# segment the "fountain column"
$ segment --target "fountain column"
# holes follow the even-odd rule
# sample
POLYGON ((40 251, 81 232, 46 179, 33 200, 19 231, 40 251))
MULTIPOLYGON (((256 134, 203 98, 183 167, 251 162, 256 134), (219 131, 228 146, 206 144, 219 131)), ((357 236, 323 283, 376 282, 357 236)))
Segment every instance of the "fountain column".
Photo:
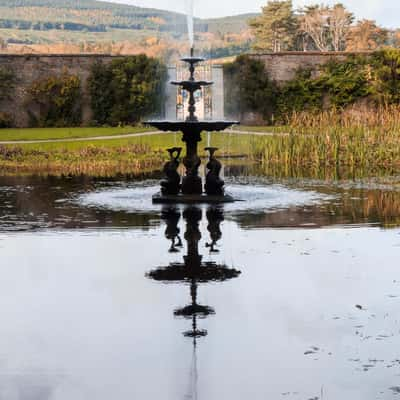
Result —
POLYGON ((203 192, 202 181, 201 177, 199 175, 199 168, 201 164, 201 160, 198 154, 198 144, 201 140, 201 131, 197 129, 193 126, 190 132, 184 132, 183 139, 186 145, 186 155, 183 160, 183 163, 186 169, 186 175, 182 181, 182 193, 187 195, 194 194, 200 195, 203 192))

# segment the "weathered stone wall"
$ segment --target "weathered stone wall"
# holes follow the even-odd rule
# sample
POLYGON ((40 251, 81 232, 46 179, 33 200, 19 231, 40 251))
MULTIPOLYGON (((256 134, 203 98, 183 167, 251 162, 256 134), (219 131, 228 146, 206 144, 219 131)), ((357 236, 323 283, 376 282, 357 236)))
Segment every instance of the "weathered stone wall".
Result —
POLYGON ((296 71, 300 68, 311 68, 317 76, 320 65, 326 64, 329 60, 343 61, 351 54, 358 54, 367 56, 372 53, 366 52, 353 53, 343 52, 283 52, 281 53, 252 54, 250 57, 263 61, 272 80, 274 80, 279 84, 292 80, 295 76, 296 71))
MULTIPOLYGON (((98 61, 109 63, 112 59, 120 57, 104 55, 18 55, 0 54, 0 67, 4 66, 14 71, 16 75, 17 81, 13 94, 10 100, 0 102, 0 111, 8 113, 14 117, 15 125, 19 127, 25 127, 29 125, 29 118, 24 105, 27 99, 27 89, 36 81, 52 75, 59 75, 64 71, 81 77, 82 87, 83 124, 88 124, 92 119, 92 114, 90 106, 90 98, 87 85, 87 81, 93 64, 98 61)), ((301 67, 310 67, 318 74, 318 67, 331 59, 344 60, 349 53, 324 53, 314 52, 310 53, 296 52, 281 53, 253 54, 252 57, 263 61, 271 78, 280 84, 293 78, 296 71, 301 67)), ((219 93, 214 87, 213 98, 215 117, 221 118, 223 113, 222 109, 223 103, 220 96, 223 92, 219 93)), ((224 88, 222 72, 216 81, 217 86, 224 88)))
POLYGON ((36 81, 50 76, 59 75, 64 71, 79 76, 82 83, 83 124, 88 124, 92 118, 92 114, 90 106, 90 97, 88 92, 87 81, 91 71, 91 67, 97 60, 108 64, 115 57, 104 55, 0 55, 0 67, 5 67, 15 72, 16 78, 16 85, 10 100, 0 102, 0 111, 8 113, 13 116, 16 127, 26 127, 29 123, 29 118, 24 105, 27 99, 27 89, 36 81))
MULTIPOLYGON (((355 53, 343 52, 283 52, 280 53, 250 54, 252 58, 262 61, 265 65, 268 76, 279 85, 281 85, 295 78, 296 72, 301 68, 305 69, 309 68, 316 78, 320 72, 320 67, 328 62, 332 60, 339 61, 345 61, 349 55, 360 55, 368 57, 372 52, 359 52, 355 53)), ((263 116, 258 113, 249 112, 241 117, 243 125, 263 125, 263 116)))

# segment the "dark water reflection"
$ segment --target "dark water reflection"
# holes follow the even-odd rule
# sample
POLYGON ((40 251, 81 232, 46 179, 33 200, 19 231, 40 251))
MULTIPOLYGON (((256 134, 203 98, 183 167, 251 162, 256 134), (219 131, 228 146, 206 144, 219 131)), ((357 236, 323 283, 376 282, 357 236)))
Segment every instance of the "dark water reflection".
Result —
MULTIPOLYGON (((286 182, 267 194, 268 208, 258 199, 255 207, 151 207, 147 196, 152 190, 152 182, 99 181, 83 177, 79 179, 0 178, 0 313, 2 320, 0 331, 0 399, 12 400, 205 399, 314 399, 372 400, 397 398, 400 385, 400 273, 398 269, 400 240, 400 193, 389 188, 296 181, 286 182), (129 207, 129 196, 137 191, 142 209, 129 207), (98 192, 103 203, 86 202, 81 199, 98 192), (295 199, 286 203, 279 198, 279 193, 295 199), (275 206, 268 196, 277 196, 275 206)), ((239 189, 246 195, 267 185, 267 179, 227 178, 231 185, 240 181, 239 189)))
MULTIPOLYGON (((189 305, 175 310, 174 315, 178 317, 188 318, 192 320, 192 330, 184 332, 184 336, 193 338, 195 347, 197 338, 206 336, 208 331, 197 329, 197 318, 204 318, 215 313, 214 308, 207 306, 198 304, 197 297, 199 284, 216 283, 221 283, 239 277, 241 272, 233 268, 230 268, 225 265, 220 265, 214 262, 203 262, 203 257, 199 252, 199 243, 201 239, 201 235, 199 224, 202 219, 202 209, 193 206, 185 208, 183 212, 183 217, 186 223, 184 238, 186 242, 187 253, 183 258, 183 262, 158 267, 147 274, 147 278, 164 283, 177 283, 190 285, 190 293, 191 301, 189 305)), ((177 252, 177 248, 182 247, 182 242, 179 235, 180 231, 178 225, 180 217, 180 213, 176 207, 171 208, 164 208, 162 214, 167 226, 165 234, 166 238, 171 240, 171 245, 170 252, 177 252)), ((210 234, 210 242, 205 245, 210 248, 210 253, 219 251, 216 248, 218 241, 222 236, 220 225, 224 219, 223 214, 223 209, 213 207, 209 207, 206 213, 208 224, 207 229, 210 234)))
MULTIPOLYGON (((75 200, 81 195, 111 189, 127 189, 139 186, 128 181, 97 180, 87 177, 63 179, 59 178, 20 178, 2 177, 0 181, 0 231, 22 231, 54 228, 71 229, 104 228, 116 229, 125 228, 137 228, 146 229, 161 222, 159 208, 128 209, 82 204, 75 200)), ((286 228, 313 227, 317 228, 338 225, 362 225, 367 224, 385 227, 396 227, 400 225, 400 191, 369 187, 363 188, 322 185, 316 181, 312 184, 302 181, 292 182, 286 187, 307 191, 311 190, 329 197, 313 204, 306 204, 270 207, 266 210, 259 207, 227 211, 226 218, 232 219, 244 228, 286 228)), ((143 204, 150 203, 151 189, 143 194, 143 204)), ((246 184, 247 180, 242 180, 243 189, 260 182, 252 180, 246 184)), ((262 184, 268 187, 269 183, 264 180, 262 184)), ((147 181, 146 185, 155 184, 151 181, 147 181)))

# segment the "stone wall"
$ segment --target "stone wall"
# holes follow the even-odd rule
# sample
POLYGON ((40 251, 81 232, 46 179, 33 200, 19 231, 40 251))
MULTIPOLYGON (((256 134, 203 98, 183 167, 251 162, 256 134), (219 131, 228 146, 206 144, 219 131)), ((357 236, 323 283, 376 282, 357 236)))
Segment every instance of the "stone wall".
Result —
POLYGON ((263 61, 272 80, 275 80, 279 85, 294 78, 296 71, 300 68, 311 68, 317 76, 319 67, 331 60, 343 61, 351 54, 356 55, 363 55, 367 56, 371 54, 370 52, 360 52, 356 53, 342 52, 284 52, 280 53, 252 54, 250 57, 263 61))
MULTIPOLYGON (((359 55, 367 57, 372 53, 370 52, 289 52, 283 52, 279 53, 251 54, 252 58, 262 61, 265 64, 266 70, 272 80, 274 80, 278 85, 282 85, 286 82, 294 79, 296 73, 300 68, 311 69, 313 75, 317 77, 320 71, 321 66, 332 60, 339 61, 345 61, 349 55, 359 55)), ((263 116, 258 113, 249 112, 241 117, 243 125, 263 125, 263 116)))
POLYGON ((10 100, 0 102, 0 111, 8 113, 13 116, 16 127, 25 127, 29 125, 29 117, 26 111, 24 104, 27 98, 27 89, 36 81, 50 76, 59 75, 64 71, 79 76, 81 80, 82 84, 83 124, 88 124, 92 118, 92 114, 90 106, 90 97, 88 93, 87 82, 91 70, 91 66, 98 60, 108 64, 115 57, 106 55, 10 55, 0 55, 0 67, 5 67, 15 72, 17 82, 10 100))
MULTIPOLYGON (((52 75, 59 75, 64 71, 79 76, 82 83, 83 124, 88 124, 92 119, 92 114, 90 106, 90 98, 87 86, 87 80, 90 74, 91 67, 95 62, 100 61, 107 64, 119 56, 98 55, 18 55, 0 54, 0 67, 4 66, 14 71, 18 80, 11 99, 0 103, 0 111, 9 113, 14 117, 15 125, 19 127, 25 127, 29 125, 29 118, 24 105, 27 98, 27 89, 36 81, 52 75)), ((283 53, 252 54, 252 57, 263 61, 270 76, 280 84, 293 78, 296 71, 301 67, 310 67, 318 74, 318 67, 331 59, 344 60, 349 53, 289 52, 283 53)), ((223 81, 222 71, 215 66, 212 78, 217 82, 213 92, 213 110, 214 118, 223 118, 223 100, 222 96, 223 81)), ((172 114, 169 109, 167 104, 166 114, 172 114)), ((170 71, 171 77, 174 71, 170 71)), ((168 94, 172 97, 173 92, 168 94)))

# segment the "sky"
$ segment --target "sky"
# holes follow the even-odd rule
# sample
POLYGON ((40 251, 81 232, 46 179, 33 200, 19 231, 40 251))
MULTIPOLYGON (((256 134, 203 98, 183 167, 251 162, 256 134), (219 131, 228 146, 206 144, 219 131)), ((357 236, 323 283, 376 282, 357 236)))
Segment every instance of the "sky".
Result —
MULTIPOLYGON (((400 0, 341 0, 340 2, 344 4, 354 13, 359 20, 365 18, 375 20, 380 24, 390 28, 400 26, 400 0)), ((194 0, 195 4, 195 15, 198 17, 217 17, 236 14, 254 12, 259 12, 261 7, 267 3, 267 0, 194 0)), ((145 7, 149 7, 184 12, 186 8, 185 4, 187 0, 108 0, 111 1, 145 7)), ((331 4, 339 2, 334 0, 293 0, 295 7, 307 4, 313 4, 318 3, 331 4)))

